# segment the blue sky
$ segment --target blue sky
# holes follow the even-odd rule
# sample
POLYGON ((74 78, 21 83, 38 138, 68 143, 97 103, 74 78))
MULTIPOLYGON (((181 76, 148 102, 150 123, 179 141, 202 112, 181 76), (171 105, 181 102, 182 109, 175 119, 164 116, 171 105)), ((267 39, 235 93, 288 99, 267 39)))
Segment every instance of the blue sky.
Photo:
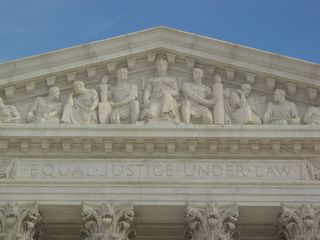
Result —
POLYGON ((98 40, 162 25, 227 41, 247 46, 277 53, 313 62, 320 63, 320 0, 169 0, 0 0, 0 62, 6 61, 98 40))

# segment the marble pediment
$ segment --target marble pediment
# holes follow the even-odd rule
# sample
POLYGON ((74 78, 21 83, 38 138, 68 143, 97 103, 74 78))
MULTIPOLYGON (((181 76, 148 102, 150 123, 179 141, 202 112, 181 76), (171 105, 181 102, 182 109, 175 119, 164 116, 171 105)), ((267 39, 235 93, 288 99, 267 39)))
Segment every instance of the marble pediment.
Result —
MULTIPOLYGON (((35 99, 40 96, 47 96, 49 88, 53 86, 59 87, 61 91, 61 101, 64 105, 69 94, 73 92, 73 85, 75 81, 83 81, 86 88, 98 90, 102 77, 107 75, 111 86, 116 84, 117 70, 122 67, 128 67, 128 82, 137 85, 138 96, 136 101, 143 102, 143 93, 148 80, 155 75, 155 62, 160 55, 168 60, 168 74, 177 80, 178 87, 180 92, 177 98, 178 103, 183 100, 181 89, 184 82, 192 82, 194 67, 204 70, 203 84, 212 88, 215 75, 220 74, 222 81, 223 87, 231 92, 236 91, 246 82, 252 86, 251 96, 255 103, 257 115, 262 119, 266 111, 268 103, 273 100, 274 91, 279 88, 285 90, 287 100, 295 104, 301 119, 311 106, 318 106, 320 102, 319 92, 320 86, 320 65, 311 63, 271 53, 245 47, 165 27, 157 27, 152 29, 73 47, 0 64, 0 85, 1 95, 4 100, 5 104, 14 105, 21 115, 21 123, 26 122, 26 115, 35 99)), ((140 104, 141 109, 144 104, 140 104)))

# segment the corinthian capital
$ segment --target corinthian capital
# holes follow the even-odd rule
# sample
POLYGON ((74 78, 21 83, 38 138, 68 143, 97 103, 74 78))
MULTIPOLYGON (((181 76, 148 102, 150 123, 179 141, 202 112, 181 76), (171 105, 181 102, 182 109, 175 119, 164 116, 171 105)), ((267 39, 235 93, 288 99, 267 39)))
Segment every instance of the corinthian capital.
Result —
POLYGON ((82 239, 87 240, 126 240, 135 234, 134 230, 132 229, 132 225, 134 217, 134 210, 132 204, 120 205, 115 206, 111 203, 103 203, 99 205, 95 205, 89 204, 84 203, 82 207, 82 217, 84 224, 82 232, 82 239))
POLYGON ((37 203, 24 204, 12 203, 8 203, 5 205, 0 206, 0 239, 9 240, 42 240, 41 223, 41 218, 37 203))
POLYGON ((316 239, 320 239, 320 230, 319 226, 320 216, 320 207, 315 207, 310 204, 305 204, 298 206, 291 206, 283 204, 282 206, 282 210, 279 216, 279 239, 284 240, 316 239))
POLYGON ((187 211, 185 219, 187 224, 186 235, 192 240, 221 240, 219 239, 230 240, 237 239, 239 235, 238 231, 236 229, 236 223, 238 219, 239 213, 236 204, 219 205, 216 203, 208 203, 202 206, 190 204, 187 204, 187 211))

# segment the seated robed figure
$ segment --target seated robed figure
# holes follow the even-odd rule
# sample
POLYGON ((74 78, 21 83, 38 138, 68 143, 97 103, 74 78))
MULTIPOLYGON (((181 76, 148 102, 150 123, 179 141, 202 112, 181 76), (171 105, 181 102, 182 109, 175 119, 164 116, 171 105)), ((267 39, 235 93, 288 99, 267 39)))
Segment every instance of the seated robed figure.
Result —
POLYGON ((199 68, 193 68, 193 82, 189 82, 183 83, 182 88, 182 92, 185 99, 182 103, 181 108, 182 119, 186 124, 190 124, 193 119, 198 123, 205 124, 213 124, 213 117, 210 108, 212 108, 215 102, 211 88, 202 84, 202 81, 204 74, 203 70, 199 68))
POLYGON ((63 123, 74 124, 88 124, 97 123, 97 116, 96 109, 99 103, 98 95, 95 89, 88 89, 84 87, 84 83, 81 81, 75 81, 73 86, 74 92, 69 95, 66 105, 64 107, 62 116, 61 120, 63 123))
POLYGON ((177 103, 175 98, 179 96, 179 91, 177 81, 175 78, 168 76, 168 62, 164 57, 160 57, 156 62, 156 76, 148 80, 145 88, 143 97, 144 109, 141 115, 141 119, 145 120, 145 122, 156 121, 169 122, 173 122, 177 123, 179 120, 178 108, 177 103))
POLYGON ((120 68, 117 72, 117 84, 111 87, 109 96, 110 98, 110 103, 112 110, 110 117, 110 122, 114 124, 118 124, 123 122, 128 123, 135 124, 139 117, 139 102, 137 101, 138 95, 138 90, 137 85, 128 82, 128 72, 127 68, 120 68))
POLYGON ((28 122, 39 123, 60 123, 60 121, 62 110, 62 104, 60 100, 60 89, 57 87, 51 87, 49 90, 49 96, 45 97, 38 97, 33 103, 27 114, 27 120, 28 122))
POLYGON ((230 111, 230 117, 231 123, 236 124, 254 124, 258 125, 262 123, 262 122, 257 113, 256 112, 256 107, 254 101, 254 99, 249 96, 250 93, 252 89, 250 84, 245 83, 241 85, 240 89, 237 90, 231 93, 230 96, 229 103, 230 105, 226 111, 230 111))
POLYGON ((11 105, 5 105, 2 98, 0 96, 0 123, 18 123, 21 119, 20 115, 15 106, 11 105))
POLYGON ((307 111, 304 117, 304 123, 314 125, 320 125, 320 107, 310 107, 307 111))
POLYGON ((267 107, 267 109, 264 115, 264 123, 269 124, 267 123, 278 125, 293 125, 298 124, 300 123, 300 119, 295 104, 286 100, 286 94, 284 90, 280 89, 276 89, 274 93, 274 101, 269 103, 267 107))

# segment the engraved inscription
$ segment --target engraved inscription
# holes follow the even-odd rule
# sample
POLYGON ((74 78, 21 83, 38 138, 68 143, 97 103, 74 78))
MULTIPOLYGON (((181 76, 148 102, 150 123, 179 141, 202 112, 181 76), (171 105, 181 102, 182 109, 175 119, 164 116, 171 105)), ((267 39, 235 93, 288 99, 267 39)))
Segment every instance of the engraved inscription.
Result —
POLYGON ((141 160, 127 161, 129 160, 117 161, 113 160, 97 161, 92 160, 82 161, 71 159, 66 161, 56 160, 45 161, 29 160, 25 160, 21 161, 17 178, 46 179, 84 179, 88 178, 93 179, 134 179, 138 180, 159 179, 166 180, 175 179, 190 180, 195 179, 204 180, 227 179, 259 180, 259 179, 282 180, 280 179, 299 180, 304 179, 302 175, 301 167, 298 161, 274 161, 274 163, 269 163, 266 161, 257 160, 243 161, 243 162, 228 160, 221 161, 215 160, 209 160, 193 162, 187 160, 183 162, 178 162, 165 160, 141 160))

